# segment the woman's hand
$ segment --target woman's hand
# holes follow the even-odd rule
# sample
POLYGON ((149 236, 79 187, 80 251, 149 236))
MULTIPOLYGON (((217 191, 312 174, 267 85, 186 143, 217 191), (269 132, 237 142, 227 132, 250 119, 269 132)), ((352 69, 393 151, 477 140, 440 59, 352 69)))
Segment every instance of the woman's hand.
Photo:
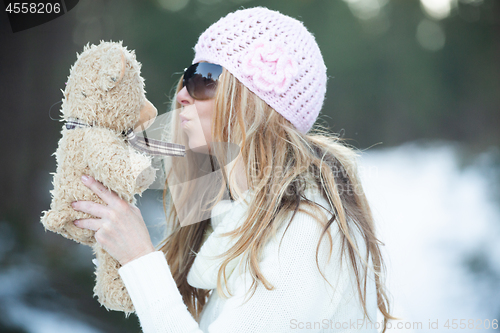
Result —
POLYGON ((87 213, 100 218, 101 219, 83 219, 75 221, 74 224, 78 227, 96 231, 95 236, 96 241, 113 257, 122 265, 142 256, 155 251, 145 224, 139 209, 118 197, 116 193, 110 191, 99 182, 91 177, 82 176, 83 183, 102 199, 108 206, 101 205, 90 201, 81 201, 73 202, 72 206, 75 210, 87 213))

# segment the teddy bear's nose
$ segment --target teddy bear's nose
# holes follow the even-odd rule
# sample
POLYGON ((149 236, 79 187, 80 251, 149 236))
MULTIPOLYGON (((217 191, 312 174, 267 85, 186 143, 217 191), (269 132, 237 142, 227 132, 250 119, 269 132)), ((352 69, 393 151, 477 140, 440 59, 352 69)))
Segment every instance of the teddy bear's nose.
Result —
POLYGON ((157 115, 157 110, 152 103, 148 100, 147 99, 143 108, 142 108, 140 112, 140 116, 139 120, 135 126, 136 131, 137 130, 144 130, 148 128, 154 121, 157 115))

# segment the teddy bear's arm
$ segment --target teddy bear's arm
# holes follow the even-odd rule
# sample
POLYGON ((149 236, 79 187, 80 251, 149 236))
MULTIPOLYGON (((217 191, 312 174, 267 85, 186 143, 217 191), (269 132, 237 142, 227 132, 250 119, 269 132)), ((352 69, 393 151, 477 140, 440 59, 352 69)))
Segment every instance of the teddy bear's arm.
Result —
POLYGON ((139 153, 127 146, 123 139, 110 130, 103 128, 92 128, 87 131, 84 141, 85 149, 85 157, 90 170, 90 175, 101 182, 107 187, 113 190, 122 198, 130 201, 134 194, 143 192, 154 180, 154 176, 146 181, 143 180, 144 171, 151 168, 151 158, 139 153))

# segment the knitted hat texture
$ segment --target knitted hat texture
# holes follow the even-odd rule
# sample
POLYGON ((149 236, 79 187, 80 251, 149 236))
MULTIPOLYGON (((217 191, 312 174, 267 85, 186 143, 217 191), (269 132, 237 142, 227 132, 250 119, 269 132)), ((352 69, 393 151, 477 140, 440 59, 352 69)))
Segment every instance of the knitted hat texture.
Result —
POLYGON ((213 24, 203 32, 194 48, 196 54, 192 64, 204 61, 221 65, 232 74, 243 84, 294 125, 302 133, 308 132, 316 120, 322 107, 325 96, 327 79, 326 68, 321 52, 313 36, 300 21, 267 8, 255 7, 230 13, 213 24))

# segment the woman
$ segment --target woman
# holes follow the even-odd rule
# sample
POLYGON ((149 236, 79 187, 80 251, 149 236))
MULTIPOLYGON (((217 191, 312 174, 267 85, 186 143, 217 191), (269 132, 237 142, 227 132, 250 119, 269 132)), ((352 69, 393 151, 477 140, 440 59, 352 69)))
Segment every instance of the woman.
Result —
POLYGON ((171 158, 164 160, 167 177, 164 202, 168 220, 172 229, 157 251, 153 246, 139 210, 125 203, 95 180, 87 178, 84 182, 106 202, 107 206, 86 202, 76 202, 74 208, 101 218, 78 221, 80 227, 96 230, 96 240, 122 264, 119 272, 131 297, 144 332, 284 332, 302 330, 310 332, 359 331, 377 332, 376 313, 377 307, 384 317, 384 331, 388 319, 392 319, 382 277, 384 266, 370 210, 357 174, 354 150, 326 132, 309 133, 321 109, 326 89, 326 67, 314 38, 299 21, 266 8, 256 7, 231 13, 208 28, 200 37, 195 47, 195 58, 178 85, 171 120, 165 138, 191 148, 184 158, 171 158))

